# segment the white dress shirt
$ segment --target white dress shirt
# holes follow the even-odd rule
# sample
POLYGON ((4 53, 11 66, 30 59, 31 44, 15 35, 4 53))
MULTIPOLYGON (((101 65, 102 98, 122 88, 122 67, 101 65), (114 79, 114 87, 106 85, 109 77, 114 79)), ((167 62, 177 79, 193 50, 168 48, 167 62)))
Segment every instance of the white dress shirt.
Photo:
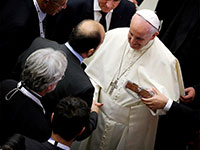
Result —
POLYGON ((42 11, 39 6, 37 2, 37 0, 33 0, 33 2, 35 6, 38 16, 39 22, 40 36, 41 37, 45 38, 43 37, 45 37, 45 32, 43 26, 43 20, 45 19, 46 15, 46 13, 42 12, 42 11))

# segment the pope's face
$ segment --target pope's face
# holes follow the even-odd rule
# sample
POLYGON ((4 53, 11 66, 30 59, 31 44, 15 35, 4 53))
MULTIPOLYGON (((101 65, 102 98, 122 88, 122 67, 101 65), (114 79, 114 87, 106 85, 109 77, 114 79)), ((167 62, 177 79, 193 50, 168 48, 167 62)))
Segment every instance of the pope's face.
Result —
POLYGON ((98 0, 99 5, 102 11, 106 13, 107 13, 113 9, 114 9, 119 5, 120 1, 121 0, 98 0))
POLYGON ((130 29, 128 35, 128 40, 131 48, 136 49, 134 50, 138 50, 145 46, 148 42, 154 38, 154 37, 151 33, 150 31, 151 27, 151 25, 142 19, 141 18, 140 16, 136 15, 135 15, 132 20, 130 25, 130 29))

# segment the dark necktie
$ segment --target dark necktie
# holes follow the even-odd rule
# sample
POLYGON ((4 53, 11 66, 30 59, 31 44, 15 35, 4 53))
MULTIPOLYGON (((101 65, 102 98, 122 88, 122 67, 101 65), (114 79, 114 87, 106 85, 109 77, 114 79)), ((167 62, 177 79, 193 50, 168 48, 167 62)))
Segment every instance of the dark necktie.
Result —
POLYGON ((106 18, 105 18, 107 13, 101 11, 99 12, 103 15, 102 16, 99 22, 102 24, 105 30, 106 31, 107 31, 106 24, 106 18))
POLYGON ((82 67, 84 71, 86 67, 87 67, 85 63, 81 63, 81 67, 82 67))

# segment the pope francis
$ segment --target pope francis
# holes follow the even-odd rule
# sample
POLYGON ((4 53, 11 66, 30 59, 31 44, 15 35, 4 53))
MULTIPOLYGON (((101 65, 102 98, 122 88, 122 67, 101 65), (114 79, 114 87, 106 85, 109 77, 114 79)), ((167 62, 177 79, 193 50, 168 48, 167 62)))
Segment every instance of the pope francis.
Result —
POLYGON ((158 120, 158 115, 166 113, 160 110, 151 111, 141 100, 135 93, 130 94, 125 88, 125 83, 129 80, 136 83, 142 87, 147 89, 153 86, 160 90, 164 94, 170 98, 176 100, 182 95, 184 95, 184 89, 181 71, 178 61, 157 37, 160 24, 160 22, 157 16, 153 11, 146 9, 138 10, 131 20, 130 28, 119 28, 108 31, 106 34, 105 40, 89 63, 86 71, 92 82, 95 88, 94 99, 95 99, 104 104, 99 115, 97 128, 90 137, 80 143, 73 145, 72 149, 91 150, 153 150, 158 120))

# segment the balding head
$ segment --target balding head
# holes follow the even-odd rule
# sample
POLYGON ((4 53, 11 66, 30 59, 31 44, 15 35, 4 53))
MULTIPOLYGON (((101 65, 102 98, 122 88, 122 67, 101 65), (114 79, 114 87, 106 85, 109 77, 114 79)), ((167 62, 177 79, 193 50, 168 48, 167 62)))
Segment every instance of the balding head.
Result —
POLYGON ((93 20, 87 19, 88 20, 84 20, 77 25, 73 30, 71 34, 69 39, 69 43, 73 48, 76 52, 80 53, 84 53, 89 51, 90 49, 94 49, 94 51, 96 50, 103 41, 105 36, 105 32, 103 26, 99 23, 98 22, 93 20))
POLYGON ((83 21, 79 23, 78 28, 84 32, 84 33, 89 35, 90 34, 94 32, 98 32, 98 31, 102 33, 104 33, 104 29, 102 25, 98 22, 93 20, 87 19, 83 20, 83 21))

